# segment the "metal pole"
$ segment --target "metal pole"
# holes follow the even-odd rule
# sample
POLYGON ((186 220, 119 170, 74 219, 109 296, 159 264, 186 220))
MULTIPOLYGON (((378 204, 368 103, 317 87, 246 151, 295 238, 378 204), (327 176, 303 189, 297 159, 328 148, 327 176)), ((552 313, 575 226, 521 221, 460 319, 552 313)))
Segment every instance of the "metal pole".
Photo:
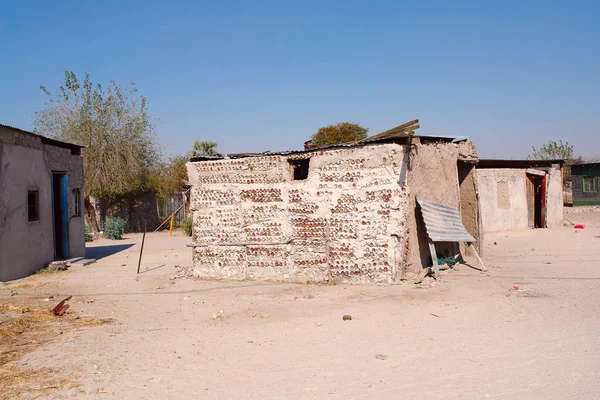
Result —
POLYGON ((144 220, 144 231, 143 236, 140 253, 137 271, 137 274, 141 273, 140 272, 141 263, 144 245, 146 232, 146 220, 144 220))
POLYGON ((181 206, 172 214, 172 215, 154 230, 155 233, 157 231, 168 222, 171 220, 172 216, 178 212, 179 210, 185 206, 185 204, 181 206))

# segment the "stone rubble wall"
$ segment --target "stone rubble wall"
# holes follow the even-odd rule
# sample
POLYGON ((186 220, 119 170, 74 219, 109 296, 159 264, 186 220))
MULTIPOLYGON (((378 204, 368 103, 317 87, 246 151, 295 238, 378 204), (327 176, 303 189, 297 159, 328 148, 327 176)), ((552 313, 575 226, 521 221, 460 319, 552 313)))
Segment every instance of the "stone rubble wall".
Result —
POLYGON ((322 282, 336 278, 353 283, 394 282, 400 275, 405 255, 408 192, 400 188, 398 180, 406 147, 396 144, 378 144, 366 146, 318 151, 309 153, 219 160, 188 163, 188 175, 193 186, 191 202, 194 224, 194 275, 204 278, 247 279, 299 282, 322 282), (296 159, 310 158, 308 179, 294 181, 289 159, 296 159))

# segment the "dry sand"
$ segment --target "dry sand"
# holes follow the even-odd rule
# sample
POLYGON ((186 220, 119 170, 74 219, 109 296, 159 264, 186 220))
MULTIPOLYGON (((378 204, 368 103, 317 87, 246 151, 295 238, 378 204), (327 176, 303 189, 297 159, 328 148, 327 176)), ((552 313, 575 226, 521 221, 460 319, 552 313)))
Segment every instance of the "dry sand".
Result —
POLYGON ((300 285, 257 282, 212 282, 187 279, 171 280, 180 265, 191 264, 191 249, 185 247, 190 238, 160 234, 147 235, 141 275, 135 275, 141 237, 135 234, 120 242, 100 240, 89 246, 91 255, 105 256, 95 264, 60 273, 29 278, 0 288, 0 295, 6 301, 12 289, 19 293, 9 301, 40 302, 44 297, 73 295, 71 311, 100 318, 115 318, 119 323, 72 330, 14 362, 21 368, 54 368, 79 385, 70 389, 43 394, 39 398, 162 399, 587 399, 600 398, 600 311, 600 212, 570 214, 572 222, 587 224, 583 231, 571 228, 487 234, 484 259, 490 272, 483 273, 465 266, 444 273, 438 282, 427 281, 422 285, 405 284, 397 286, 300 285), (344 313, 353 316, 352 321, 342 321, 344 313))

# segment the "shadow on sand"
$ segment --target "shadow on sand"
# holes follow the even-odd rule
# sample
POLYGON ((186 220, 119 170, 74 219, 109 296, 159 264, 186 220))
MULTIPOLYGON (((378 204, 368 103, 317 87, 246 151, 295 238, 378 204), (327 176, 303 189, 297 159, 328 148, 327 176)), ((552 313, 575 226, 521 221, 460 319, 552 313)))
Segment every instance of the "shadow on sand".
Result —
POLYGON ((114 245, 89 247, 86 248, 86 258, 92 258, 98 260, 112 255, 128 249, 134 246, 136 244, 118 244, 114 245))

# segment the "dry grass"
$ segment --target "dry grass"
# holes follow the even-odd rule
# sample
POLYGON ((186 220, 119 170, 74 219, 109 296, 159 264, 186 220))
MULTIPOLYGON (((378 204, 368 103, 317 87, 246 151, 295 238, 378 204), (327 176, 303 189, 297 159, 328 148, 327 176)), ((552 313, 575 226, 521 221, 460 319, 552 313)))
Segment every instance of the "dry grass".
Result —
POLYGON ((19 281, 16 283, 10 283, 4 287, 8 289, 29 289, 38 288, 44 286, 48 286, 57 285, 61 282, 53 281, 42 281, 34 279, 35 275, 31 275, 33 276, 19 281))
POLYGON ((54 389, 61 389, 73 387, 73 383, 64 374, 51 368, 23 369, 16 365, 15 361, 42 345, 55 340, 63 334, 80 327, 115 323, 113 319, 98 319, 78 316, 76 312, 68 312, 62 317, 55 316, 51 310, 53 303, 46 308, 40 308, 39 306, 13 302, 14 303, 0 303, 0 399, 6 399, 26 397, 34 398, 54 389))
POLYGON ((62 376, 56 371, 49 368, 26 369, 22 369, 13 364, 9 364, 0 367, 0 400, 6 400, 20 398, 36 398, 44 396, 57 389, 68 389, 78 386, 68 379, 62 376))

